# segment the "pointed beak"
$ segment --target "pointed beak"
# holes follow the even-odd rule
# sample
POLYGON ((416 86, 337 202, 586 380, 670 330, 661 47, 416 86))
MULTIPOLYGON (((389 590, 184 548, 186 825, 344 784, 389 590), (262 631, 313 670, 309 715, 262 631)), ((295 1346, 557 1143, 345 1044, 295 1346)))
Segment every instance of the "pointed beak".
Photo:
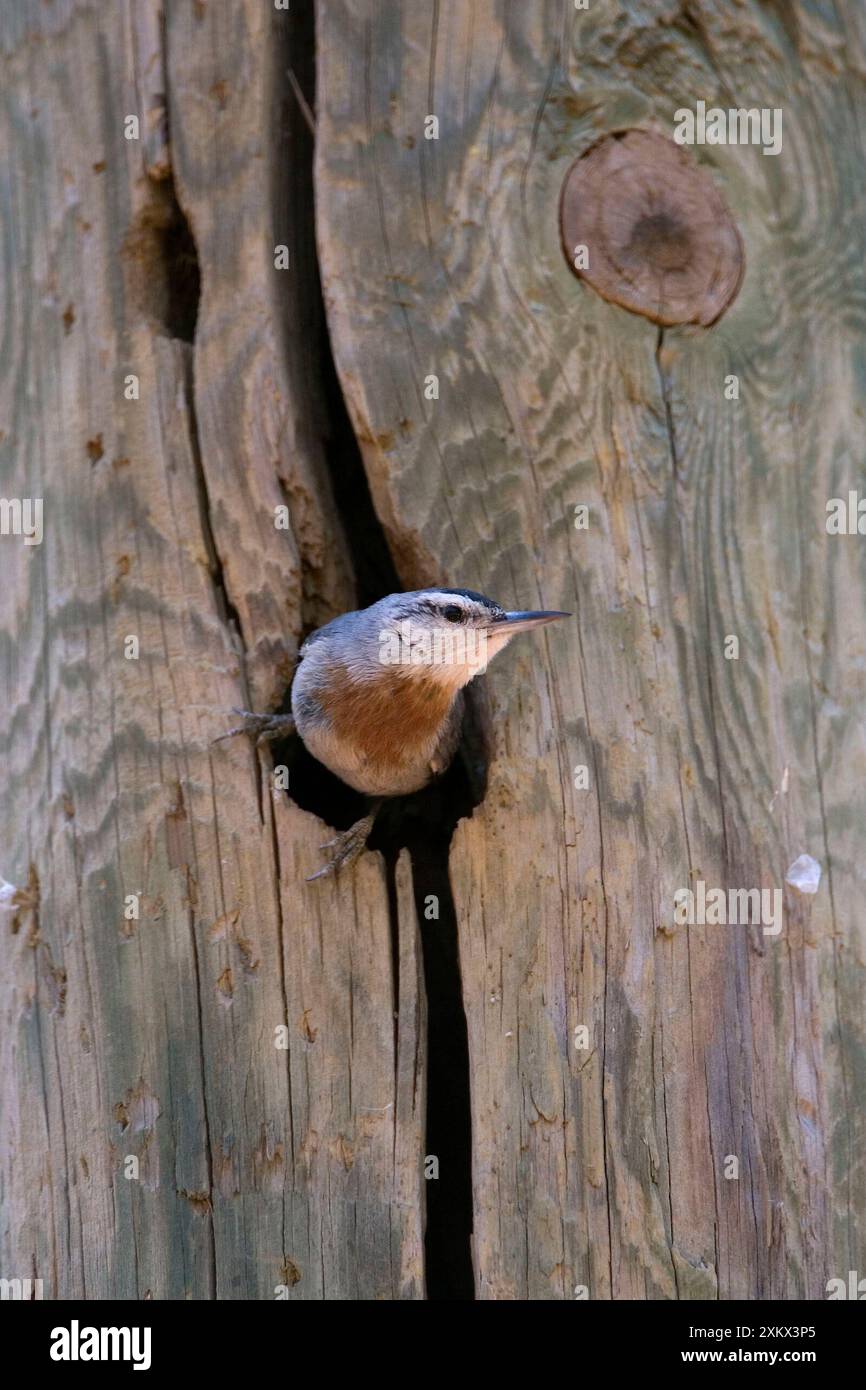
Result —
POLYGON ((558 619, 572 616, 569 612, 559 611, 519 611, 506 613, 504 618, 492 623, 488 630, 492 634, 509 633, 513 634, 529 630, 552 622, 558 619))

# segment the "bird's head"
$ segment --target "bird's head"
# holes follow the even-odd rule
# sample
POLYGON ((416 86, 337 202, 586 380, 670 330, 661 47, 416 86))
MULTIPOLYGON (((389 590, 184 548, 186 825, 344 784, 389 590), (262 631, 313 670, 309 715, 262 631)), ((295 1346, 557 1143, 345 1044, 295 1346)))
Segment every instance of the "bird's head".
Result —
POLYGON ((383 667, 392 667, 405 677, 422 676, 457 690, 485 669, 490 660, 517 634, 571 615, 560 611, 508 611, 482 594, 466 589, 431 588, 412 592, 390 595, 368 610, 377 625, 378 658, 383 667))

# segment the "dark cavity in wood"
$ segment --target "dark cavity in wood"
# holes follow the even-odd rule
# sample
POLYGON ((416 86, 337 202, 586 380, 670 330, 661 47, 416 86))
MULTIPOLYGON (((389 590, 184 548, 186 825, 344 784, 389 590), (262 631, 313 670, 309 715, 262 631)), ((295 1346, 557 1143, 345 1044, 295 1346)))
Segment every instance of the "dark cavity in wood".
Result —
POLYGON ((196 248, 189 222, 178 200, 171 171, 161 182, 150 180, 151 197, 137 217, 123 243, 122 254, 130 296, 138 311, 157 323, 168 336, 190 343, 194 341, 200 295, 200 267, 196 248))

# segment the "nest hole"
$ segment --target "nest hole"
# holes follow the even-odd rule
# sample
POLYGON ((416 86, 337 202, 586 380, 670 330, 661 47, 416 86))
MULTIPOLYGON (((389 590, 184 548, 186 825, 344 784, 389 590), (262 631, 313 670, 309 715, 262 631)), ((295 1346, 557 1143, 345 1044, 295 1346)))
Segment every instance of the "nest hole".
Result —
MULTIPOLYGON (((477 677, 466 690, 466 705, 459 748, 449 768, 429 786, 414 794, 384 800, 368 843, 371 850, 381 851, 390 864, 404 848, 423 857, 434 847, 446 852, 459 819, 470 816, 485 796, 490 746, 488 701, 483 677, 477 677)), ((312 813, 337 832, 347 829, 367 812, 368 799, 345 784, 310 754, 298 735, 273 743, 274 763, 286 765, 289 775, 289 796, 298 807, 312 813)), ((289 709, 288 696, 282 708, 289 709)))

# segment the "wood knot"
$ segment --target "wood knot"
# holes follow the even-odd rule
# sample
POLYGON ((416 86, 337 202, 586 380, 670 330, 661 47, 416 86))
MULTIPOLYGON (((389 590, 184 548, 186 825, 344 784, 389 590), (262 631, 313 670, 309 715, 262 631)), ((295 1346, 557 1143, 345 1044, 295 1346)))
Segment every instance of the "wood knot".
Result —
POLYGON ((668 139, 653 132, 634 130, 604 137, 571 165, 563 184, 560 212, 562 243, 571 268, 606 299, 662 325, 694 323, 706 326, 717 321, 738 294, 745 268, 744 248, 736 223, 709 174, 695 163, 691 155, 668 139))

